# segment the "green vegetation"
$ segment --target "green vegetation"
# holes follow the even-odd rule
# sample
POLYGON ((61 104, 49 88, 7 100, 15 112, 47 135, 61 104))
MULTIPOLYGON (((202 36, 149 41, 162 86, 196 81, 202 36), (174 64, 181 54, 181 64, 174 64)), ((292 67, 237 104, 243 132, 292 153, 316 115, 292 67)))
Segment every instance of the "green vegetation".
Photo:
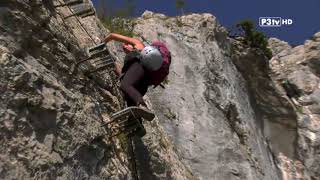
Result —
POLYGON ((112 1, 101 0, 99 1, 98 16, 103 24, 110 32, 115 33, 121 34, 125 36, 133 37, 134 35, 133 30, 134 22, 133 18, 135 6, 132 0, 126 0, 124 6, 121 8, 115 9, 117 8, 113 7, 112 1))
POLYGON ((159 40, 161 37, 163 37, 163 33, 159 32, 157 32, 157 36, 159 40))
MULTIPOLYGON (((120 8, 119 7, 115 7, 114 2, 113 0, 99 0, 98 4, 97 13, 99 18, 103 24, 110 32, 115 33, 121 34, 127 36, 132 37, 136 34, 133 33, 133 28, 135 24, 134 21, 134 15, 135 9, 134 0, 125 0, 125 1, 124 5, 120 8)), ((175 2, 175 6, 178 12, 182 15, 184 14, 185 2, 185 0, 176 0, 175 2)), ((176 23, 178 27, 182 27, 183 25, 182 21, 177 16, 176 19, 176 23)))
POLYGON ((118 138, 120 142, 121 149, 124 151, 126 151, 129 144, 130 143, 128 137, 123 133, 122 133, 118 135, 118 138))
POLYGON ((304 111, 302 106, 298 106, 296 109, 298 113, 303 114, 304 112, 304 111))
POLYGON ((250 20, 244 20, 237 24, 237 27, 244 38, 244 42, 251 47, 261 49, 264 55, 269 59, 273 58, 272 57, 272 53, 271 50, 266 46, 268 46, 268 42, 267 38, 265 34, 256 30, 252 21, 250 20))
POLYGON ((182 16, 183 14, 184 16, 184 8, 185 4, 184 0, 177 0, 175 1, 176 3, 176 7, 177 11, 180 11, 182 16))
POLYGON ((162 83, 164 85, 168 85, 170 82, 167 76, 162 83))
POLYGON ((178 27, 182 27, 184 25, 180 18, 178 17, 176 17, 176 23, 178 27))
POLYGON ((301 96, 302 92, 301 91, 296 85, 292 83, 288 80, 286 80, 282 82, 282 86, 285 90, 287 94, 288 97, 290 98, 294 97, 298 97, 301 96))
POLYGON ((107 17, 103 17, 105 18, 100 18, 103 24, 109 31, 113 33, 117 33, 125 36, 132 37, 134 36, 133 29, 134 23, 132 19, 117 18, 107 17))

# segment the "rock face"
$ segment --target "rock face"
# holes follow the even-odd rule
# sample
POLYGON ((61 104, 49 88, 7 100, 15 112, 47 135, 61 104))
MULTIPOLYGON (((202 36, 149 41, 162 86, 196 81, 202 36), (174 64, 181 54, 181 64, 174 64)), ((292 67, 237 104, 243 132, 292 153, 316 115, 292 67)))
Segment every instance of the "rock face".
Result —
POLYGON ((138 19, 135 28, 135 32, 150 40, 159 39, 166 42, 172 53, 172 66, 169 78, 169 85, 164 89, 159 88, 152 91, 149 96, 161 123, 187 164, 189 164, 195 175, 200 179, 279 179, 278 172, 260 126, 262 119, 255 111, 250 99, 247 83, 244 77, 234 64, 230 55, 234 54, 231 40, 227 38, 226 30, 218 24, 216 18, 209 14, 193 14, 176 18, 168 18, 162 15, 145 12, 142 18, 138 19))
MULTIPOLYGON (((155 112, 157 116, 153 122, 144 122, 148 134, 142 138, 128 138, 122 135, 110 138, 110 128, 100 126, 111 119, 109 115, 125 107, 122 96, 118 89, 118 81, 112 67, 90 76, 80 71, 73 71, 75 63, 87 57, 85 49, 101 42, 108 32, 94 15, 94 10, 90 1, 70 1, 36 0, 28 1, 14 0, 0 5, 0 121, 0 179, 137 179, 230 179, 268 180, 287 179, 320 179, 319 107, 320 97, 319 84, 320 32, 303 45, 292 48, 288 43, 272 38, 268 41, 274 55, 270 62, 256 49, 247 47, 239 40, 229 38, 226 31, 211 14, 192 14, 180 17, 169 17, 147 11, 134 22, 134 32, 137 38, 143 37, 150 41, 157 39, 165 42, 172 52, 172 64, 169 77, 169 84, 164 88, 150 89, 147 99, 148 104, 155 112), (72 3, 71 8, 60 3, 72 3)), ((111 43, 107 46, 117 61, 122 61, 124 54, 119 43, 111 43)), ((86 63, 89 68, 96 64, 86 63)))
MULTIPOLYGON (((1 4, 0 11, 0 90, 1 94, 0 101, 0 179, 133 179, 137 174, 146 179, 166 179, 163 177, 182 179, 192 179, 192 174, 180 161, 173 148, 156 121, 147 125, 153 129, 144 140, 137 139, 138 143, 134 147, 135 154, 139 154, 146 159, 139 161, 131 158, 130 148, 131 142, 124 136, 109 138, 110 133, 108 128, 101 127, 102 123, 109 121, 110 114, 123 108, 124 104, 118 89, 118 83, 112 68, 98 76, 86 76, 80 72, 70 75, 74 63, 86 57, 84 49, 100 42, 107 32, 91 12, 85 16, 70 16, 72 11, 66 6, 61 6, 62 1, 41 0, 29 1, 16 0, 1 4), (133 164, 139 164, 149 168, 142 171, 133 169, 133 164)), ((73 12, 92 7, 91 2, 85 2, 73 12)))
POLYGON ((256 49, 248 48, 239 40, 231 39, 227 37, 225 29, 219 25, 215 17, 209 14, 195 14, 179 17, 170 18, 160 14, 156 14, 147 11, 136 21, 135 32, 149 41, 157 39, 166 42, 171 51, 173 59, 169 82, 165 89, 160 88, 152 90, 149 96, 160 122, 184 160, 191 168, 198 179, 206 179, 315 179, 319 178, 317 152, 319 148, 317 144, 317 107, 318 69, 319 53, 318 34, 315 35, 312 41, 307 41, 304 47, 291 48, 288 43, 271 38, 269 43, 275 56, 271 62, 256 49), (304 104, 297 106, 301 100, 304 104), (293 98, 300 95, 301 99, 293 98))
MULTIPOLYGON (((310 40, 305 41, 305 45, 298 46, 293 48, 289 48, 284 45, 281 51, 274 51, 278 52, 271 60, 271 64, 272 76, 274 80, 290 100, 297 113, 297 126, 296 133, 297 135, 295 151, 296 158, 302 162, 294 166, 298 166, 297 171, 304 165, 311 179, 319 179, 320 175, 320 159, 319 155, 320 143, 319 135, 320 129, 319 112, 320 94, 319 85, 320 81, 319 77, 320 67, 320 33, 316 33, 310 40)), ((279 44, 280 40, 276 42, 273 41, 269 43, 274 50, 275 44, 279 44)), ((293 178, 296 174, 289 171, 288 178, 293 178)))

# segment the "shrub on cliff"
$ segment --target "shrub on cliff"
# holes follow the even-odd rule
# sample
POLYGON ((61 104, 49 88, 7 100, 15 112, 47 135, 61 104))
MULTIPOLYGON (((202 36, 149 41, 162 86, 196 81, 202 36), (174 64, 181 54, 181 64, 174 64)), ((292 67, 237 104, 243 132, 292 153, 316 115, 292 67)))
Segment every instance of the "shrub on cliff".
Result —
POLYGON ((251 47, 261 49, 264 55, 269 59, 273 58, 272 57, 272 53, 270 49, 268 47, 268 40, 265 34, 256 30, 252 21, 250 20, 243 20, 236 25, 241 34, 244 38, 244 42, 251 47))
POLYGON ((134 36, 133 30, 134 22, 132 19, 122 18, 116 17, 118 18, 108 17, 102 17, 104 18, 100 18, 103 24, 109 31, 113 33, 117 33, 125 36, 132 37, 134 36))
POLYGON ((177 11, 179 12, 180 10, 181 14, 181 15, 185 15, 184 14, 185 1, 183 0, 176 0, 175 2, 177 11))
POLYGON ((111 1, 100 0, 99 3, 98 11, 98 15, 100 19, 106 28, 111 32, 120 34, 131 37, 135 34, 133 34, 133 29, 134 23, 133 18, 135 6, 132 0, 126 0, 124 6, 121 8, 116 8, 111 1))

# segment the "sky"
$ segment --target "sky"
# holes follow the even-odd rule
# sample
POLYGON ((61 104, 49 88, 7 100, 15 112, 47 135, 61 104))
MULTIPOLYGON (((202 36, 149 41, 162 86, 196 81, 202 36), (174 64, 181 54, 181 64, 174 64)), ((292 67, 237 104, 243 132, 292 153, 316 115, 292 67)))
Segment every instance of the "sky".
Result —
MULTIPOLYGON (((184 13, 210 13, 217 17, 219 23, 228 28, 229 28, 236 24, 240 21, 246 19, 252 20, 255 24, 258 30, 264 32, 269 37, 275 37, 288 42, 292 45, 297 45, 302 44, 314 34, 320 31, 320 0, 185 0, 184 13), (283 25, 280 27, 259 27, 259 17, 280 17, 284 19, 292 19, 292 25, 283 25)), ((135 7, 134 16, 140 16, 146 10, 160 13, 171 16, 181 15, 181 11, 177 11, 174 0, 133 0, 135 7)), ((115 9, 125 6, 125 0, 105 0, 107 6, 110 5, 115 9)), ((97 9, 99 5, 98 0, 92 0, 97 9)))

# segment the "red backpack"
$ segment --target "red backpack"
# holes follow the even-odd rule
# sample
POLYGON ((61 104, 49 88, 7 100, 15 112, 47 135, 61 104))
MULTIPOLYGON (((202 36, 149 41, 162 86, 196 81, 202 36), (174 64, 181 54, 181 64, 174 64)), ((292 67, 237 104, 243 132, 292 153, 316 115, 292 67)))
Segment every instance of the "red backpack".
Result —
POLYGON ((153 71, 149 74, 151 74, 150 84, 157 86, 161 84, 166 78, 169 73, 169 69, 171 62, 171 54, 165 44, 159 41, 156 41, 152 43, 151 46, 158 48, 158 49, 162 55, 163 59, 163 61, 162 65, 160 69, 156 71, 153 71))

